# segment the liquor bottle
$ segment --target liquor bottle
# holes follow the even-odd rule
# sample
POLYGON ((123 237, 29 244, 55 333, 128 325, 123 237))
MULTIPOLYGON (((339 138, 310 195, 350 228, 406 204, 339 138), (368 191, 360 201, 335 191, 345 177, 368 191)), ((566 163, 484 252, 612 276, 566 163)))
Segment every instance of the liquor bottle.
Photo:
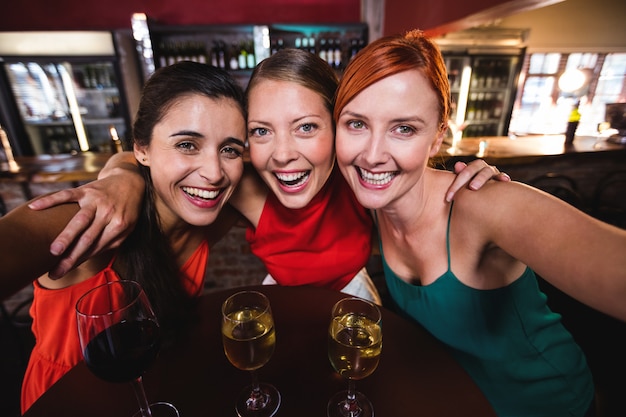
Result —
POLYGON ((254 41, 249 41, 247 45, 247 57, 246 55, 247 61, 247 68, 249 69, 253 69, 256 65, 256 58, 254 48, 254 41))
POLYGON ((174 43, 170 42, 167 47, 167 65, 171 65, 175 63, 176 61, 176 50, 175 52, 176 47, 174 43))
POLYGON ((207 52, 205 46, 202 42, 198 42, 197 49, 198 47, 198 52, 197 54, 198 58, 198 62, 205 64, 207 63, 207 52))
POLYGON ((342 64, 342 56, 341 41, 338 37, 335 41, 335 45, 333 51, 333 61, 332 63, 334 68, 338 69, 341 68, 342 64))
POLYGON ((326 56, 326 60, 328 64, 332 66, 334 61, 334 39, 330 38, 327 42, 326 56))
POLYGON ((498 93, 494 101, 493 110, 493 117, 498 119, 502 116, 504 104, 504 93, 498 93))
POLYGON ((230 69, 245 69, 247 66, 247 53, 246 47, 244 42, 241 42, 237 52, 237 48, 234 44, 233 47, 233 51, 238 53, 233 53, 233 58, 230 59, 232 60, 236 55, 239 59, 235 59, 235 68, 232 68, 232 64, 230 69))
POLYGON ((350 41, 349 58, 351 60, 357 54, 359 49, 358 46, 358 41, 356 38, 352 38, 350 41))
POLYGON ((161 42, 159 46, 159 67, 164 67, 168 65, 167 62, 167 55, 166 57, 167 51, 167 45, 165 42, 161 42))
POLYGON ((218 66, 223 69, 227 68, 226 67, 226 62, 225 64, 226 58, 226 46, 225 42, 221 41, 219 41, 218 46, 218 52, 217 56, 218 66))
POLYGON ((575 135, 581 116, 579 109, 580 102, 577 102, 569 115, 568 122, 565 134, 565 144, 568 145, 573 143, 575 135))
POLYGON ((475 93, 471 93, 470 96, 468 103, 466 115, 466 119, 471 121, 475 119, 476 115, 476 106, 477 94, 475 93))
POLYGON ((316 45, 315 38, 311 37, 309 37, 309 52, 313 54, 316 54, 316 45))
POLYGON ((481 92, 476 95, 475 112, 475 116, 473 117, 477 120, 482 120, 485 118, 484 115, 484 102, 485 94, 481 92))
POLYGON ((322 38, 320 41, 319 56, 322 60, 327 61, 326 38, 322 38))

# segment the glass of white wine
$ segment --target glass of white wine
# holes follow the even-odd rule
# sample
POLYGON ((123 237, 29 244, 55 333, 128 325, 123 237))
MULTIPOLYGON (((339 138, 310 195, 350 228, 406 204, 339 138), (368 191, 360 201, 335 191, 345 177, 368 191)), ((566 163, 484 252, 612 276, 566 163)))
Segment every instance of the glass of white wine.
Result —
POLYGON ((331 319, 328 336, 328 356, 333 367, 342 377, 348 380, 348 389, 337 393, 328 401, 327 412, 328 417, 374 417, 373 406, 366 396, 355 390, 355 381, 362 379, 372 374, 377 367, 382 349, 382 319, 380 310, 375 304, 360 298, 353 297, 343 299, 337 302, 332 309, 331 319))
POLYGON ((229 297, 222 305, 222 335, 224 351, 230 362, 238 369, 250 371, 252 375, 252 384, 244 389, 237 399, 235 408, 239 417, 269 417, 275 415, 280 405, 281 399, 279 391, 272 385, 259 382, 256 370, 262 367, 270 360, 275 348, 275 332, 273 318, 269 301, 265 295, 256 291, 241 291, 229 297))

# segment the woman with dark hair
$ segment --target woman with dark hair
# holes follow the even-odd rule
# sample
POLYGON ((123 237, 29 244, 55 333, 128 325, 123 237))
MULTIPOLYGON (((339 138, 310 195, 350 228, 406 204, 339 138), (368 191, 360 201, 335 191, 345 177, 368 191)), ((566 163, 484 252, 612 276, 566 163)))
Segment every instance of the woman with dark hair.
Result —
POLYGON ((243 91, 225 71, 203 64, 183 62, 159 70, 153 74, 144 87, 133 131, 132 148, 145 184, 143 203, 136 226, 117 250, 103 252, 93 256, 61 278, 52 279, 45 274, 58 260, 49 253, 50 243, 78 210, 77 204, 66 204, 40 211, 30 210, 26 205, 17 208, 0 219, 0 252, 4 255, 0 278, 4 286, 3 294, 34 282, 34 300, 30 311, 33 318, 32 328, 36 341, 23 382, 21 403, 23 413, 47 389, 82 358, 76 330, 75 304, 79 297, 90 289, 105 282, 122 279, 135 280, 143 286, 154 308, 163 331, 164 342, 173 337, 175 330, 183 325, 192 305, 190 301, 201 293, 210 244, 216 239, 210 227, 233 192, 243 173, 243 155, 245 140, 245 107, 243 91))

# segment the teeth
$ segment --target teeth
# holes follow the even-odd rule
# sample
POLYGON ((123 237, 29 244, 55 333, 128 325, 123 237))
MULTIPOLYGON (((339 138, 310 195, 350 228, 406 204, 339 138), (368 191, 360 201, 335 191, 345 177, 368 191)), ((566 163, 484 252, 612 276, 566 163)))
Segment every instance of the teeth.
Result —
POLYGON ((309 171, 303 171, 296 173, 274 173, 278 180, 289 186, 295 186, 303 183, 307 179, 309 175, 309 171))
POLYGON ((395 172, 373 173, 362 168, 358 167, 358 170, 362 179, 369 183, 376 185, 384 185, 390 182, 394 178, 396 174, 395 172))
POLYGON ((219 190, 215 191, 211 191, 190 187, 183 187, 183 191, 192 196, 198 197, 204 199, 214 199, 220 194, 219 190))

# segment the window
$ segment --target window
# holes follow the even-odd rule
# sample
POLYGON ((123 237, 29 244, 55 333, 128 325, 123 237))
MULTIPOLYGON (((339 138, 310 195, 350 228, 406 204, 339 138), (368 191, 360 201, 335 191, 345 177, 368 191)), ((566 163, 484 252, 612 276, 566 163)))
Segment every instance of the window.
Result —
POLYGON ((520 80, 521 88, 516 100, 509 129, 512 134, 564 134, 569 114, 574 106, 580 101, 581 120, 576 135, 598 135, 598 125, 605 121, 605 103, 626 102, 626 53, 597 54, 593 53, 573 53, 569 54, 553 53, 534 53, 526 56, 520 80), (584 88, 575 94, 559 91, 558 79, 567 69, 580 69, 585 73, 588 79, 584 88))

